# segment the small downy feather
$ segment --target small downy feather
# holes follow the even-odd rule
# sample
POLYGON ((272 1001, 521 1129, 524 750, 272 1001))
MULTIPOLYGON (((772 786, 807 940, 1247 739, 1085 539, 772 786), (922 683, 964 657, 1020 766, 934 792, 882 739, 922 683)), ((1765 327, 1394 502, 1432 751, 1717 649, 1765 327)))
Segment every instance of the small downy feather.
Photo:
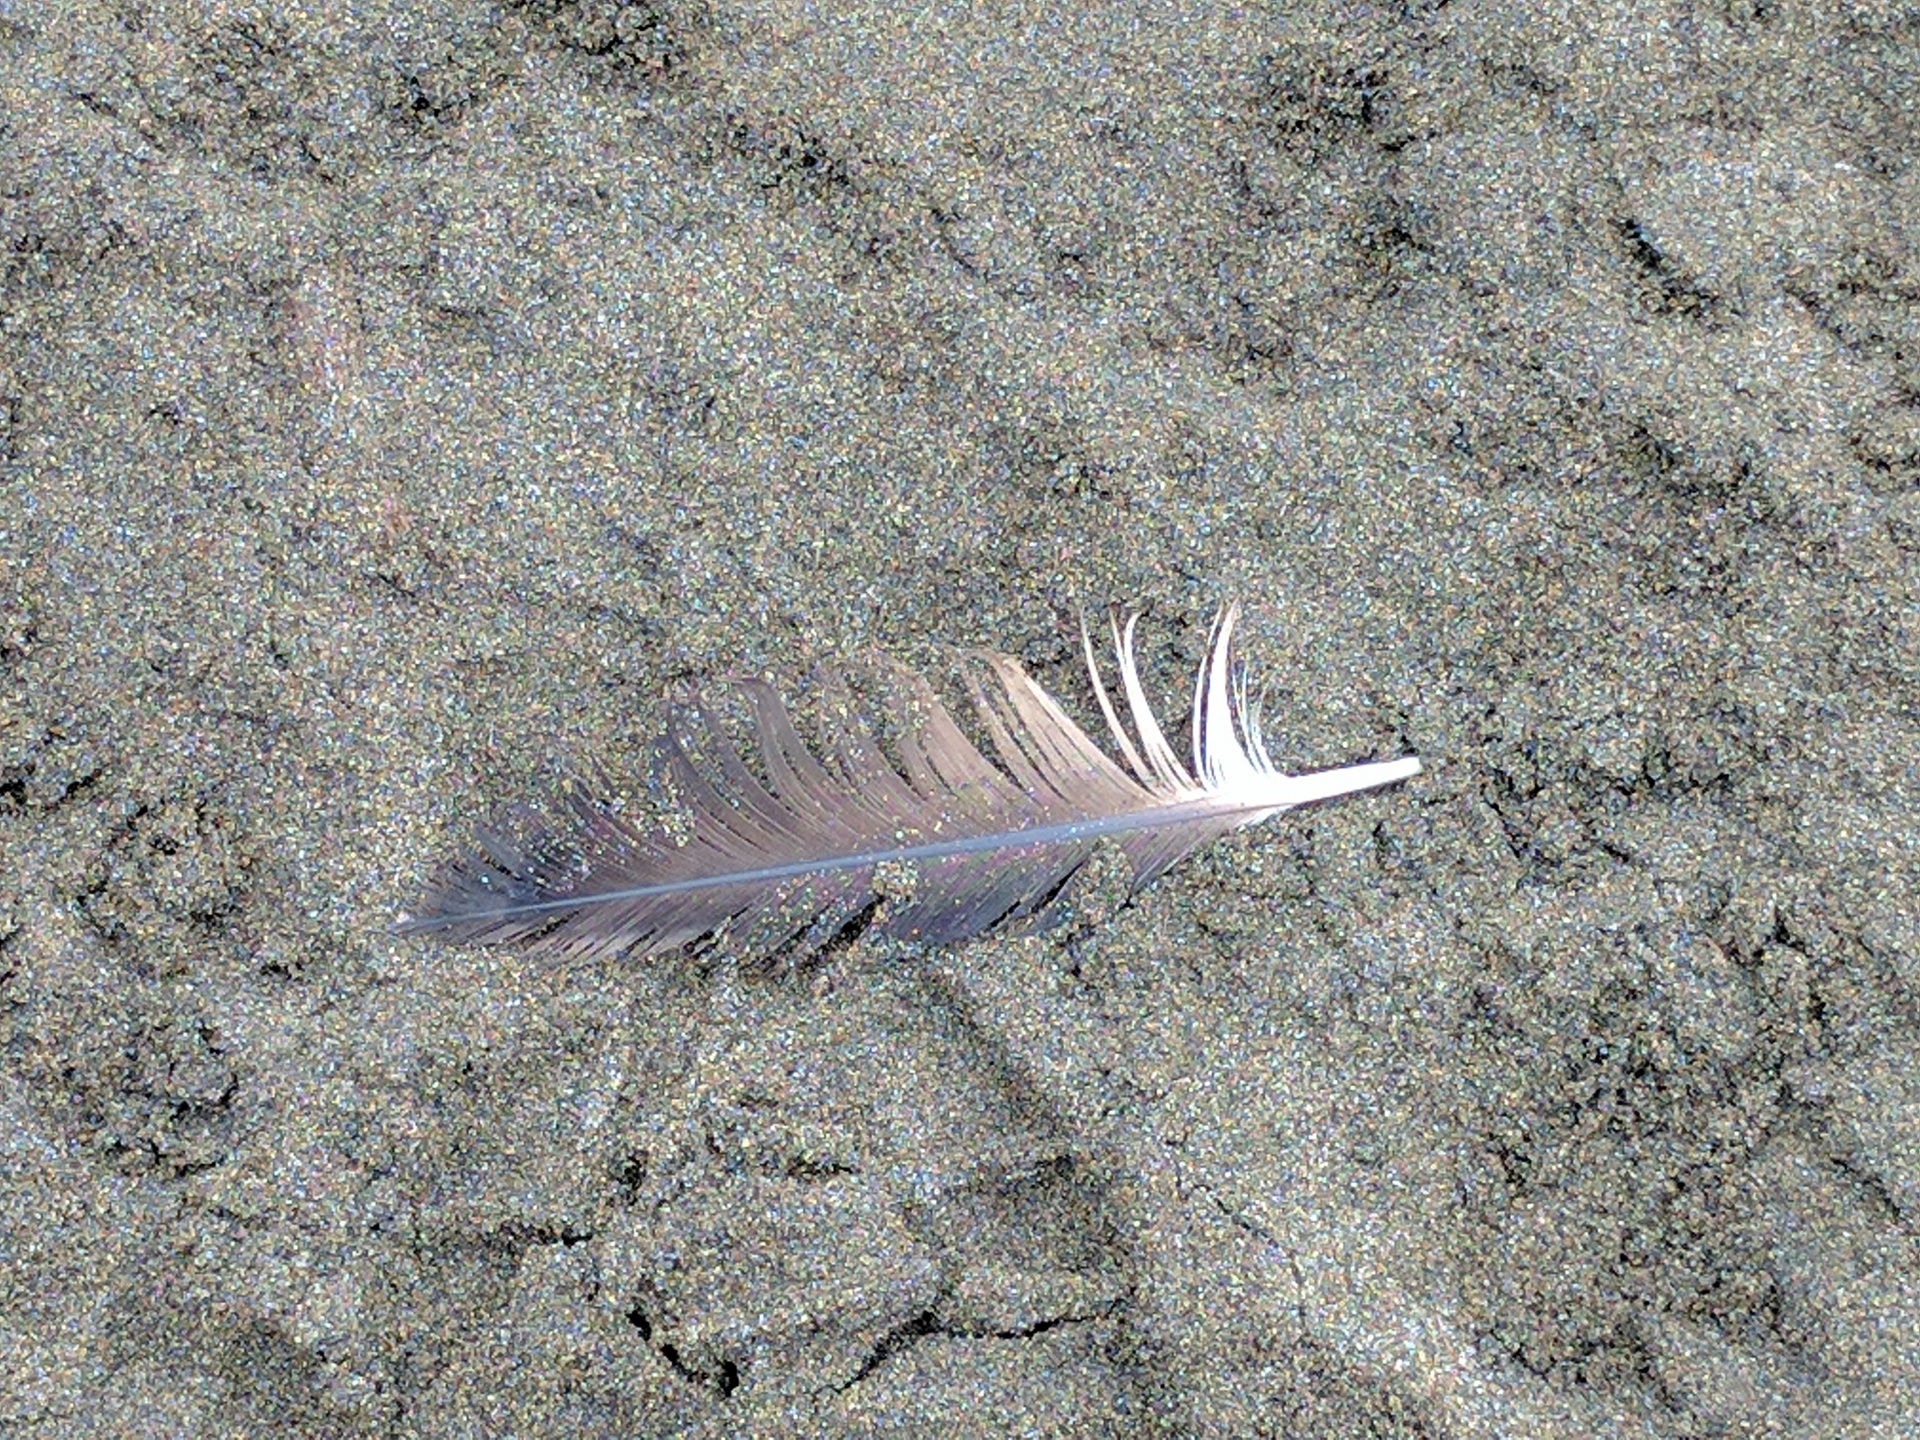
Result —
POLYGON ((954 942, 1005 924, 1046 925, 1067 883, 1106 838, 1127 855, 1136 892, 1199 845, 1283 810, 1400 780, 1421 771, 1414 756, 1292 777, 1276 770, 1263 740, 1259 707, 1231 653, 1237 606, 1217 615, 1193 691, 1190 768, 1177 755, 1150 710, 1134 655, 1135 617, 1109 622, 1130 732, 1104 682, 1084 623, 1081 642, 1095 697, 1126 768, 1114 762, 1010 656, 980 652, 966 670, 973 703, 998 763, 981 754, 924 680, 899 670, 892 757, 854 720, 818 755, 802 741, 780 697, 762 680, 735 681, 753 717, 758 773, 697 699, 676 707, 660 749, 663 769, 691 812, 682 838, 641 829, 581 781, 568 782, 545 812, 523 809, 476 833, 474 846, 442 867, 402 931, 573 958, 668 952, 722 931, 744 956, 805 955, 865 921, 873 933, 919 943, 954 942), (876 869, 911 865, 909 893, 876 903, 876 869))

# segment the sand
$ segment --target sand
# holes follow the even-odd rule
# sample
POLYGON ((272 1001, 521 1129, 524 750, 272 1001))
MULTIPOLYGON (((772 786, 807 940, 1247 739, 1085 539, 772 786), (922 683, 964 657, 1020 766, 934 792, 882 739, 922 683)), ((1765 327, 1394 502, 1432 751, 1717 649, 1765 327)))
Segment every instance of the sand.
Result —
POLYGON ((1898 4, 1311 7, 733 7, 699 4, 7 4, 0 32, 0 1432, 49 1436, 1896 1436, 1920 1429, 1920 796, 1915 587, 1920 538, 1920 13, 1898 4), (922 952, 864 941, 771 975, 699 955, 562 964, 396 938, 390 926, 473 823, 585 757, 638 777, 669 693, 746 670, 803 694, 818 667, 877 647, 930 667, 948 645, 1005 649, 1088 719, 1075 617, 1113 602, 1144 606, 1148 680, 1175 707, 1217 603, 1238 596, 1281 758, 1303 769, 1418 751, 1423 777, 1239 834, 1073 927, 922 952))

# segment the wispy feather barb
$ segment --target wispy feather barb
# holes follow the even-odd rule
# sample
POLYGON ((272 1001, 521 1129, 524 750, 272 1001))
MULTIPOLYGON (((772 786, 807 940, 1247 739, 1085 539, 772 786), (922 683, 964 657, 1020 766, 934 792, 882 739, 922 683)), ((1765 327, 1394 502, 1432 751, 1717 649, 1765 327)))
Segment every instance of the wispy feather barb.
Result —
POLYGON ((546 813, 523 811, 477 833, 475 847, 445 865, 402 930, 583 958, 613 952, 663 953, 725 928, 747 954, 815 950, 867 915, 878 934, 931 943, 959 940, 1007 922, 1047 923, 1064 885, 1109 836, 1127 854, 1136 891, 1202 843, 1286 809, 1418 774, 1415 756, 1292 777, 1276 770, 1263 741, 1259 709, 1231 652, 1237 606, 1217 615, 1193 692, 1190 769, 1175 753, 1149 707, 1134 656, 1135 617, 1109 622, 1129 728, 1104 682, 1084 623, 1081 638, 1094 693, 1127 770, 1114 763, 1009 656, 985 651, 967 671, 973 701, 998 763, 981 754, 925 682, 901 670, 892 758, 853 720, 820 758, 802 742, 778 694, 757 679, 736 682, 754 718, 759 775, 698 701, 677 707, 661 748, 665 771, 692 811, 688 839, 645 831, 580 782, 569 782, 546 813), (912 864, 916 883, 876 911, 875 869, 894 861, 912 864))

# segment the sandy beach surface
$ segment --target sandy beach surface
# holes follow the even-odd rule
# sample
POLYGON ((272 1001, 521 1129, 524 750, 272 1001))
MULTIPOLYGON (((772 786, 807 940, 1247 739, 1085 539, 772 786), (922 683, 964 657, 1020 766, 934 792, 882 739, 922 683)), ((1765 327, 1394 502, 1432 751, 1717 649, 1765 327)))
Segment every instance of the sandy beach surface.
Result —
POLYGON ((957 1436, 1896 1437, 1920 1431, 1920 10, 1907 3, 892 6, 596 0, 265 5, 219 0, 0 0, 0 1433, 10 1437, 957 1436), (823 667, 879 648, 932 671, 954 645, 1005 650, 1091 723, 1076 617, 1141 605, 1147 683, 1175 715, 1218 603, 1239 597, 1279 760, 1303 769, 1418 752, 1424 775, 1215 843, 1131 901, 1111 877, 1072 926, 922 951, 862 939, 770 974, 700 954, 566 963, 395 937, 391 926, 474 823, 587 758, 639 783, 670 693, 748 672, 804 698, 823 667))

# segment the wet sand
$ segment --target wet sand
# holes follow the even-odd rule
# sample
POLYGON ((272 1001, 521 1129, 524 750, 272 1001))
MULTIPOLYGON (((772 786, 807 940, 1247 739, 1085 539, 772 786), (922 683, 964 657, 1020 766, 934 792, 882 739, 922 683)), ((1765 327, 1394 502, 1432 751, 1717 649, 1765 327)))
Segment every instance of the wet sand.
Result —
POLYGON ((0 1429, 24 1436, 1202 1435, 1207 1436, 1893 1436, 1920 1427, 1920 982, 1915 596, 1920 504, 1915 18, 1897 8, 1421 6, 1271 14, 1165 7, 930 12, 547 3, 520 5, 6 7, 0 21, 0 1135, 0 1429), (1148 682, 1176 709, 1218 603, 1238 597, 1278 759, 1308 769, 1417 751, 1422 777, 1233 836, 1081 924, 924 952, 861 941, 796 974, 689 956, 566 965, 395 938, 390 926, 473 823, 585 757, 634 778, 672 691, 747 670, 804 697, 819 667, 878 647, 929 668, 954 644, 1010 651, 1088 722, 1075 617, 1113 602, 1144 606, 1148 682))

